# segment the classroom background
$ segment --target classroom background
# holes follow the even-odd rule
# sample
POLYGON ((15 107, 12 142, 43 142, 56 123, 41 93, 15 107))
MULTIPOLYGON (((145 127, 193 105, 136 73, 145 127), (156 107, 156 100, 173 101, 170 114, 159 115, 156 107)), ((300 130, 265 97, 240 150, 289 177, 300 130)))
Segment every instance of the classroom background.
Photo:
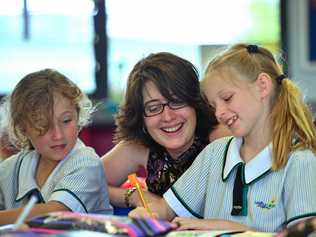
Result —
POLYGON ((189 0, 185 1, 177 0, 93 0, 0 0, 0 97, 10 93, 18 81, 25 75, 31 72, 45 68, 57 69, 79 85, 97 105, 97 110, 89 127, 83 129, 80 135, 83 141, 94 148, 99 155, 103 155, 113 146, 112 137, 115 126, 113 116, 116 112, 124 92, 128 73, 137 61, 150 53, 165 51, 174 53, 191 61, 197 68, 202 78, 205 66, 212 56, 228 44, 240 42, 263 45, 285 59, 284 68, 291 79, 298 81, 312 109, 316 112, 316 0, 189 0))

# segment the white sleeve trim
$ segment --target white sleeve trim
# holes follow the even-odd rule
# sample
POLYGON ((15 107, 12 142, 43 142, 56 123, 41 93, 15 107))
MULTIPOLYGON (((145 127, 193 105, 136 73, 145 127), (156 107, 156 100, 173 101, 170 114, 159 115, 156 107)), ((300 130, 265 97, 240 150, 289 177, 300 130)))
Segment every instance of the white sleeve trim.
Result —
POLYGON ((65 191, 56 191, 55 193, 54 191, 48 201, 57 201, 63 204, 68 207, 71 211, 76 212, 86 213, 86 211, 82 205, 74 196, 69 193, 65 191))
POLYGON ((175 195, 171 189, 170 187, 163 195, 163 197, 169 206, 176 214, 177 215, 181 217, 184 217, 197 218, 190 213, 182 204, 175 195))

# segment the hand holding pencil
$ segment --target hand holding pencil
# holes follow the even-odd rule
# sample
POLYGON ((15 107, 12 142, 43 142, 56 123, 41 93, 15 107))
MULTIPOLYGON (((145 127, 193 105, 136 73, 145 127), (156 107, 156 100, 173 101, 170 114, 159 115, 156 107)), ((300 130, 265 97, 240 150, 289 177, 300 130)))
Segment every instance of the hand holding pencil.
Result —
POLYGON ((142 188, 139 182, 135 173, 134 173, 130 175, 129 174, 128 178, 130 182, 136 189, 139 195, 143 206, 146 210, 150 217, 154 217, 152 212, 149 207, 142 188))

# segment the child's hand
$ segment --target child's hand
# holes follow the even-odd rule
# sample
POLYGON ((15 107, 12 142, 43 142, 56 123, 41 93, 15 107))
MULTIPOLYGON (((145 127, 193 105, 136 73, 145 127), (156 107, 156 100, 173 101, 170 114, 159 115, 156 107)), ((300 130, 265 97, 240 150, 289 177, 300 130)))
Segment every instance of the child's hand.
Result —
POLYGON ((227 230, 242 231, 251 230, 250 228, 237 222, 230 221, 217 219, 198 219, 179 217, 175 217, 172 222, 178 224, 178 230, 227 230))
POLYGON ((309 236, 309 234, 314 233, 316 230, 316 219, 315 217, 313 218, 309 218, 292 225, 287 228, 275 236, 278 237, 285 237, 304 236, 309 236))
POLYGON ((172 222, 177 224, 178 225, 178 229, 176 230, 210 230, 211 222, 211 220, 203 219, 198 219, 179 217, 175 217, 172 222))
POLYGON ((152 215, 150 215, 144 207, 138 207, 132 210, 128 213, 128 216, 132 218, 156 218, 158 217, 157 213, 152 213, 152 215))

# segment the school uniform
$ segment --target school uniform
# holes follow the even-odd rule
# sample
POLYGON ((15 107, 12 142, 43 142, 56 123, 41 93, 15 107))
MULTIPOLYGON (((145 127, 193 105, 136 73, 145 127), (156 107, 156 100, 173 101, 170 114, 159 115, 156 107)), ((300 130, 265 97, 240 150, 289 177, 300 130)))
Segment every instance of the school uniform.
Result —
POLYGON ((276 232, 285 225, 293 223, 307 217, 316 216, 316 157, 310 150, 296 151, 291 154, 285 167, 277 171, 271 171, 272 144, 269 145, 250 161, 245 164, 239 155, 242 139, 228 137, 217 140, 206 147, 196 159, 192 165, 163 196, 169 205, 178 216, 211 219, 224 219, 238 222, 254 228, 259 231, 276 232), (236 177, 237 170, 240 175, 240 180, 236 177))
POLYGON ((35 195, 39 198, 39 203, 46 203, 50 201, 56 201, 62 203, 72 211, 87 213, 112 214, 112 209, 109 204, 107 185, 102 162, 99 157, 92 148, 86 146, 78 139, 77 143, 68 155, 62 160, 58 164, 54 169, 42 187, 38 187, 35 178, 37 165, 39 160, 39 155, 35 150, 23 151, 11 157, 0 164, 0 210, 22 207, 27 203, 31 195, 35 195))

